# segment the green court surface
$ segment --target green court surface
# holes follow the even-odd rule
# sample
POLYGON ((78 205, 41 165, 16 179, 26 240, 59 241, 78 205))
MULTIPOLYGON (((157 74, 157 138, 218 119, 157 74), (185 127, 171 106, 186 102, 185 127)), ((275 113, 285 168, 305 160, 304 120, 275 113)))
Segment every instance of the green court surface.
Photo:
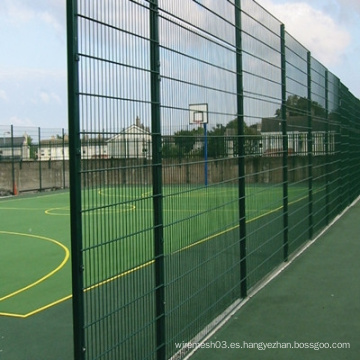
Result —
MULTIPOLYGON (((0 263, 0 277, 2 281, 0 292, 0 315, 25 318, 71 298, 70 231, 69 193, 64 191, 0 199, 0 215, 2 220, 0 230, 0 263)), ((111 250, 114 255, 96 276, 85 280, 86 287, 90 290, 95 286, 99 286, 104 278, 109 282, 152 263, 153 259, 152 228, 152 193, 150 187, 125 186, 125 187, 83 190, 83 216, 84 228, 94 229, 93 233, 88 234, 90 239, 95 244, 102 232, 111 231, 113 238, 125 238, 120 247, 111 241, 97 250, 98 259, 108 259, 107 253, 111 250), (110 230, 103 226, 112 223, 110 230), (139 228, 147 229, 141 232, 139 228)), ((170 187, 164 187, 164 237, 171 240, 165 243, 165 253, 172 254, 211 240, 220 235, 230 232, 238 227, 238 203, 236 186, 188 188, 170 187)), ((282 186, 247 186, 247 220, 250 222, 276 212, 282 209, 282 186)), ((289 192, 292 205, 298 203, 307 198, 306 188, 294 185, 289 192)), ((92 257, 84 255, 85 266, 92 257)))
MULTIPOLYGON (((69 228, 70 224, 69 193, 65 191, 28 196, 20 196, 0 200, 0 214, 2 219, 0 231, 1 260, 0 276, 3 280, 0 292, 0 316, 27 317, 71 298, 70 239, 69 228)), ((101 285, 100 280, 106 278, 110 281, 151 263, 153 259, 152 228, 152 195, 151 188, 127 186, 114 188, 84 190, 83 199, 83 216, 84 228, 94 229, 93 234, 89 234, 90 241, 96 242, 100 233, 109 230, 103 225, 111 223, 112 237, 125 239, 120 247, 111 242, 97 250, 97 255, 100 260, 105 258, 108 252, 118 253, 120 261, 116 262, 117 257, 102 267, 103 271, 89 279, 84 279, 87 288, 101 285), (105 273, 116 274, 113 278, 105 273), (147 231, 139 231, 139 226, 147 231)), ((164 187, 164 238, 172 240, 165 242, 165 252, 170 255, 210 240, 217 236, 231 231, 238 227, 238 210, 237 189, 234 185, 225 187, 186 188, 164 187), (191 233, 183 234, 190 229, 191 233)), ((247 221, 251 222, 282 209, 282 186, 247 186, 247 221)), ((291 204, 296 204, 307 198, 306 188, 295 186, 289 190, 291 204)), ((84 262, 91 261, 91 257, 84 256, 84 262)))
POLYGON ((42 310, 63 300, 71 294, 70 250, 69 216, 51 216, 46 212, 53 207, 68 207, 68 192, 56 192, 58 193, 43 194, 36 196, 21 196, 0 200, 0 214, 1 218, 0 235, 0 261, 2 265, 0 269, 0 276, 2 283, 0 290, 0 315, 20 317, 26 317, 42 310))

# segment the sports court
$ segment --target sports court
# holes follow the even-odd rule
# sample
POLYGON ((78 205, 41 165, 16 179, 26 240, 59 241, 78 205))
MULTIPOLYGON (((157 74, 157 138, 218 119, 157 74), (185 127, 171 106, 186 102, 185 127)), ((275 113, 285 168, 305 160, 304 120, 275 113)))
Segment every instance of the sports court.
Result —
MULTIPOLYGON (((1 347, 4 359, 23 358, 25 349, 28 356, 42 356, 47 359, 63 359, 72 357, 72 326, 69 222, 69 191, 54 192, 1 199, 0 210, 3 221, 1 226, 2 258, 1 276, 5 281, 1 289, 0 308, 0 328, 3 337, 1 347)), ((276 328, 282 329, 279 341, 285 341, 290 333, 296 339, 303 339, 296 329, 301 329, 319 316, 318 332, 323 328, 323 321, 340 311, 339 306, 352 310, 356 297, 356 285, 350 283, 356 273, 356 235, 358 230, 355 220, 360 211, 358 203, 348 212, 288 268, 253 298, 251 297, 230 322, 211 338, 235 342, 235 338, 249 341, 271 341, 276 334, 271 330, 275 322, 281 322, 276 328), (291 332, 286 327, 292 327, 301 312, 301 307, 308 308, 310 303, 309 321, 302 314, 300 325, 291 332), (238 321, 244 315, 244 321, 238 321)), ((151 221, 151 206, 147 203, 148 191, 131 186, 124 189, 119 188, 107 189, 106 193, 98 189, 91 189, 91 194, 103 203, 106 216, 127 216, 127 224, 136 224, 136 217, 145 213, 149 205, 149 219, 143 221, 151 221), (130 192, 144 200, 131 204, 123 201, 130 192), (115 197, 122 200, 121 207, 110 209, 106 206, 110 198, 113 203, 115 197)), ((109 291, 109 287, 124 286, 135 279, 145 287, 151 282, 152 248, 142 245, 139 251, 129 250, 137 257, 128 257, 119 275, 105 281, 93 283, 84 291, 91 296, 101 297, 102 291, 109 291)), ((207 232, 210 225, 218 227, 217 221, 230 222, 234 209, 231 200, 235 187, 223 188, 222 200, 229 195, 229 200, 220 210, 211 188, 189 191, 188 201, 174 213, 170 208, 164 210, 181 224, 181 219, 202 210, 216 209, 206 226, 207 232)), ((270 188, 273 194, 269 196, 269 187, 248 186, 247 192, 254 205, 249 204, 248 227, 261 228, 264 220, 281 215, 282 207, 277 201, 280 189, 276 187, 270 188)), ((170 258, 187 252, 187 263, 182 262, 182 271, 186 271, 201 253, 209 251, 206 245, 227 241, 238 231, 238 226, 234 225, 216 234, 193 243, 184 243, 181 237, 166 248, 170 258)), ((293 200, 290 204, 290 212, 297 213, 305 200, 302 196, 304 189, 298 187, 291 190, 293 200)), ((196 280, 198 288, 203 281, 216 278, 216 273, 224 270, 218 262, 215 269, 210 261, 206 274, 196 280)), ((127 316, 140 325, 142 320, 134 320, 136 309, 127 309, 127 316)), ((103 271, 98 278, 102 278, 113 264, 105 263, 99 267, 103 271)), ((203 300, 200 293, 192 302, 194 311, 203 300)), ((238 352, 228 350, 221 353, 221 357, 228 356, 237 358, 238 352)), ((210 350, 196 352, 195 357, 209 356, 210 350)), ((185 326, 195 314, 190 314, 182 319, 185 326)), ((168 197, 175 197, 174 188, 168 187, 168 197)), ((175 274, 178 270, 168 263, 169 272, 175 274)), ((178 286, 182 292, 190 290, 183 283, 178 286)), ((134 299, 139 295, 137 289, 130 290, 134 299)), ((325 341, 325 337, 319 332, 316 341, 325 341)), ((259 357, 258 351, 249 351, 249 356, 259 357)), ((212 350, 217 359, 221 350, 212 350)), ((128 251, 129 244, 125 243, 123 251, 128 251)), ((132 246, 137 247, 136 239, 132 239, 132 246)), ((205 230, 195 226, 196 231, 205 232, 205 230)), ((206 301, 217 303, 215 298, 206 301)), ((228 255, 224 254, 224 261, 228 260, 228 255)), ((310 325, 313 332, 317 327, 310 325)), ((102 259, 109 260, 106 254, 102 259)), ((186 276, 185 282, 192 279, 186 276)), ((237 280, 228 278, 236 284, 237 280)), ((168 301, 177 301, 169 297, 168 301)), ((147 317, 152 314, 150 308, 147 317)), ((348 320, 356 318, 351 315, 348 320)), ((265 259, 268 253, 262 255, 265 259)), ((100 218, 105 214, 99 213, 100 218)))
MULTIPOLYGON (((288 262, 292 265, 287 267, 262 289, 256 288, 255 293, 249 292, 249 296, 239 310, 233 314, 229 321, 204 342, 214 347, 222 346, 254 346, 258 343, 331 343, 350 343, 351 349, 312 350, 276 349, 258 350, 253 348, 243 349, 201 349, 193 354, 191 359, 237 359, 241 357, 248 359, 281 359, 310 357, 316 359, 357 359, 360 346, 357 336, 360 326, 357 320, 360 314, 358 302, 360 287, 354 279, 360 276, 358 261, 360 250, 358 242, 360 206, 359 201, 350 208, 323 234, 305 246, 311 245, 303 252, 288 262)), ((22 359, 25 351, 30 360, 36 357, 43 359, 67 359, 72 357, 72 340, 71 282, 68 255, 69 240, 68 191, 37 195, 0 200, 1 217, 6 219, 2 226, 2 258, 2 278, 8 280, 2 288, 0 303, 1 307, 0 327, 1 331, 1 351, 4 359, 22 359)), ((146 264, 134 263, 131 271, 121 274, 128 277, 146 264)), ((195 247, 201 244, 189 244, 184 247, 195 247)), ((109 284, 98 284, 99 289, 109 284)), ((186 251, 186 249, 177 249, 173 251, 186 251)))
MULTIPOLYGON (((3 221, 0 230, 2 246, 1 259, 1 277, 6 280, 2 283, 0 298, 0 315, 10 317, 25 318, 55 306, 71 298, 70 244, 69 226, 70 227, 69 191, 57 191, 42 194, 5 198, 0 200, 0 210, 3 221)), ((136 233, 140 220, 143 227, 150 228, 153 215, 153 210, 151 200, 152 192, 150 187, 122 186, 123 187, 94 188, 86 191, 88 197, 99 206, 89 217, 90 208, 85 208, 83 215, 84 222, 92 229, 95 225, 94 238, 102 232, 101 223, 105 218, 113 220, 113 231, 117 237, 127 238, 127 233, 135 234, 118 248, 109 243, 102 253, 98 254, 99 270, 94 279, 89 279, 86 291, 93 290, 143 268, 149 267, 153 262, 152 234, 136 233), (111 254, 117 254, 121 261, 117 262, 111 254), (117 277, 107 277, 107 273, 117 273, 117 277), (118 225, 126 222, 126 227, 118 225), (100 282, 105 277, 106 281, 100 282)), ((212 241, 218 237, 226 236, 238 229, 236 214, 238 204, 236 200, 237 186, 223 186, 195 187, 181 188, 169 186, 164 188, 164 207, 165 221, 175 223, 175 227, 165 231, 165 237, 172 240, 165 243, 165 252, 171 256, 212 241), (184 236, 184 219, 189 219, 192 223, 190 236, 184 236), (184 191, 188 194, 184 201, 184 191), (201 234, 212 234, 207 237, 201 234), (225 228, 222 224, 229 224, 225 228)), ((263 218, 282 215, 281 186, 264 186, 254 185, 247 187, 249 202, 247 210, 249 224, 260 224, 263 218)), ((306 188, 299 186, 291 188, 290 194, 292 198, 290 206, 294 213, 306 199, 306 188)))

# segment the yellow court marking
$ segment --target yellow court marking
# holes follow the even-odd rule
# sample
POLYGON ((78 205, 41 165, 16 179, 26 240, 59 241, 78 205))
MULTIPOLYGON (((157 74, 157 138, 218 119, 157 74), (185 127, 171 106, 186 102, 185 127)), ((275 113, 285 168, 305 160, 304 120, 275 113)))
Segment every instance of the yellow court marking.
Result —
POLYGON ((70 216, 70 210, 69 206, 64 206, 66 207, 61 207, 53 208, 45 210, 45 214, 53 216, 70 216))
MULTIPOLYGON (((102 207, 91 209, 83 209, 83 214, 86 215, 93 215, 94 212, 98 212, 99 211, 103 212, 107 214, 121 213, 123 212, 134 211, 136 208, 136 206, 132 204, 119 204, 119 209, 113 208, 116 206, 106 207, 102 207)), ((61 207, 53 208, 45 210, 45 214, 47 215, 56 216, 70 216, 70 209, 67 205, 66 207, 61 207)))
POLYGON ((24 318, 27 316, 25 315, 18 314, 12 313, 8 313, 0 312, 0 316, 10 317, 19 318, 24 318))
POLYGON ((39 211, 43 211, 44 208, 38 208, 30 207, 32 208, 16 207, 4 207, 0 206, 0 210, 8 210, 25 211, 35 211, 33 210, 39 211))
MULTIPOLYGON (((236 225, 230 228, 229 228, 217 233, 193 243, 173 252, 170 254, 174 254, 191 248, 201 244, 210 240, 218 236, 239 228, 240 225, 236 225)), ((266 212, 260 215, 255 217, 245 221, 247 222, 245 223, 250 223, 260 219, 266 216, 274 213, 279 211, 283 209, 283 205, 279 207, 274 209, 266 212)), ((293 201, 294 202, 289 202, 288 206, 289 205, 292 205, 298 202, 307 198, 308 197, 304 197, 293 201)))
POLYGON ((152 190, 145 192, 141 194, 141 197, 144 198, 148 198, 152 196, 153 192, 152 190))
MULTIPOLYGON (((149 261, 119 274, 106 280, 100 282, 85 289, 84 292, 86 292, 99 287, 116 280, 129 274, 144 268, 155 263, 155 260, 151 260, 149 261)), ((56 301, 48 304, 44 306, 26 314, 22 315, 20 314, 0 313, 0 316, 4 316, 20 318, 26 318, 57 305, 63 302, 72 298, 72 295, 69 295, 56 301)), ((218 236, 239 228, 239 224, 229 228, 193 243, 171 253, 170 255, 172 255, 182 251, 184 251, 208 241, 218 236)), ((271 214, 281 210, 284 206, 281 206, 266 212, 256 217, 250 219, 245 222, 250 223, 271 214)), ((307 196, 305 196, 288 203, 288 205, 292 205, 305 199, 307 199, 307 196)))
POLYGON ((41 312, 52 307, 57 305, 63 302, 72 298, 72 295, 69 295, 65 297, 48 304, 41 307, 30 312, 26 314, 7 313, 1 312, 0 311, 0 316, 12 317, 19 318, 27 318, 31 316, 41 312))
MULTIPOLYGON (((155 260, 151 260, 141 265, 139 265, 129 270, 123 272, 117 275, 106 280, 100 282, 85 289, 84 292, 87 292, 94 289, 116 280, 148 266, 156 262, 155 260)), ((19 318, 27 318, 59 304, 72 298, 72 294, 67 296, 46 305, 40 308, 34 310, 24 315, 20 314, 12 313, 1 313, 0 311, 0 316, 3 316, 19 318)))
POLYGON ((132 273, 148 266, 156 262, 154 261, 156 260, 151 260, 143 264, 137 266, 131 269, 121 273, 106 280, 100 282, 85 289, 84 292, 87 292, 93 289, 94 289, 123 277, 132 273))
POLYGON ((0 234, 5 234, 10 235, 21 236, 30 238, 43 240, 54 244, 60 247, 64 250, 65 254, 64 258, 60 264, 53 270, 47 274, 36 281, 26 286, 7 295, 1 298, 0 297, 0 302, 15 296, 34 287, 43 282, 52 276, 64 267, 70 256, 70 252, 68 248, 59 242, 53 239, 41 236, 21 233, 4 231, 0 231, 0 234))

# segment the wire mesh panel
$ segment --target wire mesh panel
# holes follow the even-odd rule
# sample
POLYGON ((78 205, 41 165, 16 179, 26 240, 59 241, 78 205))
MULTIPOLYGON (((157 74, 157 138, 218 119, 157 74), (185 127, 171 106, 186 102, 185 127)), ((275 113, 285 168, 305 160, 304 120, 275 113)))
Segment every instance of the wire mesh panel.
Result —
POLYGON ((159 10, 161 81, 163 148, 163 195, 164 217, 165 270, 166 356, 170 357, 178 351, 174 344, 201 338, 211 329, 208 325, 239 297, 239 280, 240 276, 239 255, 238 172, 235 146, 236 140, 236 116, 237 110, 235 32, 234 22, 235 12, 234 6, 228 2, 208 1, 204 4, 192 1, 165 1, 159 1, 159 10), (199 121, 191 117, 196 109, 199 121))
POLYGON ((151 121, 150 14, 149 3, 145 1, 112 1, 106 2, 79 0, 77 4, 78 50, 76 55, 79 66, 79 133, 73 136, 79 136, 81 164, 81 203, 82 241, 81 250, 83 315, 84 357, 90 359, 154 358, 156 351, 155 322, 156 317, 154 263, 154 217, 152 178, 152 136, 151 121))
POLYGON ((329 219, 333 219, 340 210, 341 200, 341 195, 340 191, 341 183, 341 130, 340 109, 341 101, 340 94, 339 79, 331 73, 328 73, 328 100, 329 122, 330 133, 329 134, 329 144, 334 144, 329 147, 329 159, 327 172, 328 180, 329 208, 329 219))
POLYGON ((283 187, 282 159, 283 153, 283 142, 281 110, 281 54, 280 23, 260 6, 252 1, 242 1, 243 76, 244 86, 244 98, 246 175, 247 260, 248 268, 248 288, 252 287, 267 273, 283 260, 283 215, 282 211, 283 187))
POLYGON ((359 192, 360 181, 360 170, 359 165, 360 157, 359 159, 360 151, 360 121, 359 123, 360 115, 359 111, 360 111, 358 99, 354 95, 350 93, 349 95, 350 101, 350 118, 349 122, 350 136, 349 142, 350 141, 349 155, 350 161, 349 167, 350 181, 350 189, 352 189, 350 196, 350 200, 351 202, 355 200, 356 196, 359 192))
POLYGON ((294 250, 309 238, 310 215, 309 212, 309 182, 310 160, 309 155, 312 156, 311 141, 311 125, 309 107, 311 101, 308 97, 309 84, 308 51, 287 32, 285 37, 286 51, 286 59, 287 119, 287 133, 290 140, 289 151, 289 240, 290 253, 294 250), (291 146, 294 146, 295 152, 290 151, 291 146))
POLYGON ((334 147, 333 139, 329 134, 331 130, 328 121, 329 116, 328 111, 328 95, 327 72, 324 66, 311 57, 311 80, 312 122, 311 126, 312 136, 312 153, 313 171, 312 175, 313 179, 312 183, 313 205, 313 220, 314 232, 326 226, 328 220, 327 213, 329 210, 328 199, 327 174, 327 169, 330 156, 329 149, 334 147))
POLYGON ((340 149, 340 165, 341 171, 340 176, 341 186, 340 184, 341 200, 340 205, 342 209, 343 209, 350 204, 351 195, 350 194, 350 175, 349 171, 350 169, 350 137, 349 124, 351 115, 350 114, 350 107, 349 92, 344 84, 340 83, 340 98, 341 96, 340 115, 341 126, 340 135, 340 140, 341 144, 340 149))
POLYGON ((68 136, 64 129, 57 129, 15 126, 12 125, 8 126, 0 126, 0 165, 3 169, 3 175, 0 181, 0 188, 4 194, 10 193, 15 195, 26 192, 46 191, 60 189, 68 187, 68 161, 69 159, 68 136))

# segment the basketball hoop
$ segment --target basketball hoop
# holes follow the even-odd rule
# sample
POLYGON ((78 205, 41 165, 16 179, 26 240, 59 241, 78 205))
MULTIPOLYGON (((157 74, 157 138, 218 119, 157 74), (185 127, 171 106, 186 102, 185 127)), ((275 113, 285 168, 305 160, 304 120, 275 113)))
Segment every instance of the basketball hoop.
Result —
POLYGON ((194 111, 193 114, 193 123, 199 125, 203 124, 204 120, 203 122, 204 116, 204 112, 202 111, 194 111))
POLYGON ((208 104, 190 104, 189 107, 190 112, 189 123, 190 124, 200 125, 208 123, 208 104))

